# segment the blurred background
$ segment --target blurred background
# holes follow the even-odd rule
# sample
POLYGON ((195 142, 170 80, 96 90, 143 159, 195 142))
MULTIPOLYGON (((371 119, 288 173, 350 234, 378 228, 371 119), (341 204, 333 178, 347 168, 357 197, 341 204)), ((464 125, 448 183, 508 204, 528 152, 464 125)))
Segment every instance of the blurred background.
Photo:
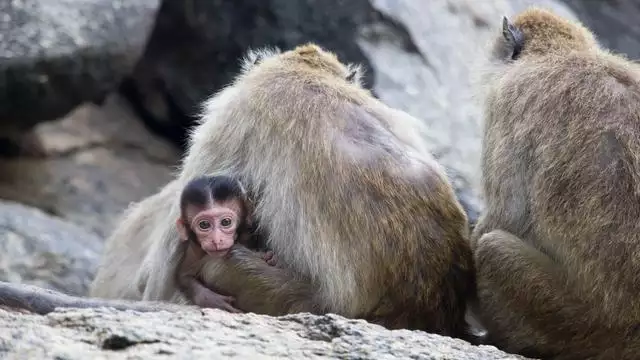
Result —
POLYGON ((498 33, 503 15, 511 16, 531 5, 542 6, 583 22, 594 30, 603 45, 637 60, 640 55, 640 0, 206 0, 0 0, 0 280, 36 284, 72 294, 85 294, 101 254, 103 242, 129 203, 153 194, 171 178, 184 148, 185 130, 191 126, 203 100, 229 82, 238 71, 239 59, 249 47, 276 46, 285 50, 310 40, 336 53, 343 62, 360 62, 367 69, 366 85, 384 102, 424 120, 430 129, 427 140, 435 157, 445 166, 472 223, 482 208, 479 166, 482 128, 481 113, 473 88, 474 66, 484 59, 487 41, 498 33))

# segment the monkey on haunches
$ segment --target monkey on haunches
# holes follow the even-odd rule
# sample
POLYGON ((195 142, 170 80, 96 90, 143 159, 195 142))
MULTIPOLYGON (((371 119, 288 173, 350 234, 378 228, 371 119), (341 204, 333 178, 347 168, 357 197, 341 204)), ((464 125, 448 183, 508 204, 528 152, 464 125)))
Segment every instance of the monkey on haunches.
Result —
POLYGON ((265 242, 278 255, 277 266, 271 266, 256 252, 241 246, 233 246, 221 261, 207 261, 200 272, 203 285, 235 297, 234 307, 259 314, 280 315, 301 312, 338 314, 346 317, 363 319, 394 329, 401 328, 418 329, 444 335, 469 338, 465 314, 467 300, 475 294, 475 277, 472 255, 468 239, 468 220, 443 169, 430 152, 424 135, 429 131, 423 122, 374 98, 360 83, 360 67, 340 62, 336 55, 311 43, 283 52, 266 49, 249 52, 237 78, 205 103, 199 124, 190 133, 189 146, 178 176, 155 194, 131 206, 105 244, 103 259, 90 290, 93 297, 178 301, 185 297, 174 278, 181 254, 178 229, 171 220, 180 217, 179 195, 190 179, 205 175, 224 175, 240 180, 255 197, 253 216, 267 233, 265 242))
POLYGON ((505 18, 495 40, 483 85, 486 90, 482 167, 486 208, 472 235, 477 273, 477 304, 473 308, 488 332, 488 341, 506 351, 531 357, 558 360, 581 359, 638 359, 640 355, 640 278, 640 154, 640 65, 601 47, 588 29, 578 22, 562 18, 547 10, 532 8, 517 15, 512 22, 505 18))
MULTIPOLYGON (((177 282, 180 289, 190 301, 201 307, 222 309, 231 312, 240 312, 233 306, 234 298, 220 294, 203 285, 200 280, 204 263, 220 261, 236 243, 251 249, 261 247, 257 234, 251 230, 251 208, 244 189, 239 181, 225 176, 202 176, 192 180, 185 186, 180 199, 180 216, 176 222, 180 239, 184 244, 184 258, 179 263, 177 274, 177 282)), ((266 251, 262 253, 266 262, 273 266, 277 263, 272 251, 266 251)), ((220 271, 216 276, 225 276, 220 271)))

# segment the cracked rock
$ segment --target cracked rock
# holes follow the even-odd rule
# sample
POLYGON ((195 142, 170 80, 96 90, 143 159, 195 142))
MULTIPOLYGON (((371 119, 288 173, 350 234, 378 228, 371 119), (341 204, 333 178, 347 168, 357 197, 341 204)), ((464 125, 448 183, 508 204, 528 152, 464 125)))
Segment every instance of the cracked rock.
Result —
POLYGON ((188 311, 175 313, 162 312, 152 313, 121 312, 109 309, 85 310, 65 309, 43 316, 19 314, 0 310, 0 358, 19 358, 28 349, 30 358, 47 359, 123 359, 128 358, 161 359, 184 359, 205 358, 222 359, 373 359, 377 360, 406 359, 442 360, 447 359, 487 360, 498 359, 526 359, 521 357, 504 353, 491 346, 475 347, 464 341, 417 331, 399 330, 391 331, 361 320, 351 320, 335 315, 316 316, 308 314, 296 314, 277 318, 253 314, 232 314, 217 310, 188 311))

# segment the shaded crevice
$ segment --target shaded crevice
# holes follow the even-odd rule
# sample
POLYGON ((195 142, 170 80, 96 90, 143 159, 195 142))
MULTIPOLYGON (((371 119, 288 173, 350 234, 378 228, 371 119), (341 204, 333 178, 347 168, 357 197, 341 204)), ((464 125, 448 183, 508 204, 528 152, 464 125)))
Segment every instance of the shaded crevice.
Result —
POLYGON ((326 342, 332 342, 334 339, 342 337, 346 335, 357 335, 350 327, 337 323, 332 315, 301 317, 298 315, 287 315, 276 318, 280 321, 296 323, 305 326, 305 331, 298 334, 299 336, 310 340, 326 342))
POLYGON ((104 350, 113 350, 117 351, 126 349, 133 346, 145 344, 149 344, 160 343, 160 340, 150 340, 136 341, 132 340, 125 336, 115 334, 111 334, 101 341, 100 347, 104 350))

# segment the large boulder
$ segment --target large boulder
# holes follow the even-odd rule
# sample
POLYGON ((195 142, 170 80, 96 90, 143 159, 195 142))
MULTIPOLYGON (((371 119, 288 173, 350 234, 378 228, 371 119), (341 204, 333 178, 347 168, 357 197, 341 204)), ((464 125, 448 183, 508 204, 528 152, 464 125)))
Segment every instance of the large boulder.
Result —
POLYGON ((121 312, 107 309, 91 310, 60 310, 45 316, 17 314, 0 310, 0 358, 19 358, 58 359, 121 359, 128 358, 151 359, 160 358, 187 359, 202 358, 225 359, 387 359, 418 359, 513 360, 526 358, 507 354, 491 346, 475 347, 461 340, 415 331, 401 330, 389 331, 379 326, 334 315, 318 316, 299 314, 276 318, 251 314, 231 314, 216 310, 191 311, 180 313, 147 313, 121 312))
POLYGON ((124 75, 130 72, 144 47, 154 22, 160 0, 66 0, 62 1, 34 0, 5 0, 0 2, 0 124, 0 134, 6 136, 7 132, 16 133, 41 121, 58 118, 85 101, 99 101, 108 92, 118 85, 124 75))

